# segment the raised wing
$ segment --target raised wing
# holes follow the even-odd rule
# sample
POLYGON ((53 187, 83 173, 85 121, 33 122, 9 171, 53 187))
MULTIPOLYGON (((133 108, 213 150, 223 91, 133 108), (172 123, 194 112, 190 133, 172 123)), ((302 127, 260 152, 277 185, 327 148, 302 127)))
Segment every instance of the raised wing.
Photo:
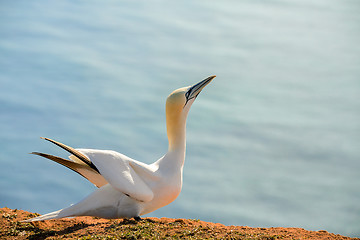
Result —
POLYGON ((144 202, 152 201, 154 195, 152 191, 146 183, 146 179, 155 180, 151 177, 153 172, 147 164, 136 164, 136 162, 125 155, 113 151, 86 149, 75 149, 64 144, 48 138, 42 138, 62 148, 72 154, 70 158, 72 161, 57 157, 52 155, 34 152, 34 154, 50 159, 65 166, 78 173, 96 185, 101 187, 107 183, 110 183, 114 188, 135 199, 144 202))
MULTIPOLYGON (((135 171, 131 164, 133 161, 132 159, 122 154, 118 153, 114 151, 103 150, 83 149, 76 149, 80 152, 86 156, 96 166, 100 173, 114 188, 135 199, 139 201, 146 202, 153 200, 154 195, 152 191, 146 182, 149 176, 141 175, 141 171, 135 171)), ((148 174, 152 171, 145 166, 141 166, 144 168, 142 172, 147 172, 148 174)), ((138 169, 140 166, 135 167, 138 169)))
POLYGON ((70 156, 70 159, 74 160, 74 161, 83 163, 87 165, 91 168, 97 172, 99 172, 95 165, 91 162, 89 158, 73 148, 68 146, 64 144, 48 138, 41 137, 41 139, 44 139, 51 142, 56 145, 62 148, 72 154, 72 156, 70 156), (75 156, 76 158, 72 157, 75 156))
POLYGON ((94 184, 95 186, 100 187, 108 183, 101 174, 90 167, 86 164, 80 162, 76 162, 72 161, 59 157, 47 154, 37 152, 33 152, 30 154, 33 154, 38 155, 56 162, 64 166, 65 166, 79 174, 94 184))

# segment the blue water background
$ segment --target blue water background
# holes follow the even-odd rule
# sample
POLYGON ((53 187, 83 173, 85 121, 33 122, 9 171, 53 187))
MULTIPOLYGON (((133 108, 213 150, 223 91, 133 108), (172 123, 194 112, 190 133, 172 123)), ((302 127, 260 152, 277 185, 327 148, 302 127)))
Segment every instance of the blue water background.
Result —
POLYGON ((360 2, 355 0, 301 0, 196 1, 9 1, 1 0, 0 8, 0 207, 9 207, 44 213, 59 209, 77 202, 95 189, 90 183, 66 168, 28 153, 36 150, 66 157, 65 152, 38 137, 49 137, 78 148, 113 149, 149 164, 163 155, 167 149, 164 107, 166 96, 174 89, 193 84, 214 73, 218 77, 202 92, 190 111, 187 128, 187 151, 182 192, 177 201, 147 216, 200 219, 231 225, 245 225, 255 227, 299 227, 311 230, 325 230, 350 236, 360 236, 360 13, 360 2))

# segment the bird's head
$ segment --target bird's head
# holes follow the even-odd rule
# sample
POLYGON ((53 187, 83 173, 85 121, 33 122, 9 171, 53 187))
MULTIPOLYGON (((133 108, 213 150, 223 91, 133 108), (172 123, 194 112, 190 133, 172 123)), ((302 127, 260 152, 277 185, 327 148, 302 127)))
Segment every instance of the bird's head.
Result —
POLYGON ((209 84, 215 76, 211 76, 194 85, 186 87, 180 88, 172 92, 168 97, 166 103, 166 110, 167 114, 179 116, 180 115, 186 118, 188 112, 191 106, 196 98, 205 86, 209 84))

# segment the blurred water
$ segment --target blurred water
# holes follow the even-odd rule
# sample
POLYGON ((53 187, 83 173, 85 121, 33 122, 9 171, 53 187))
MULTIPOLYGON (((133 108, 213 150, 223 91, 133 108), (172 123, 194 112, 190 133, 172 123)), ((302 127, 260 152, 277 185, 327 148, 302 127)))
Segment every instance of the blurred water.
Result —
POLYGON ((44 136, 58 140, 74 147, 113 149, 149 164, 164 154, 167 149, 164 113, 164 104, 167 95, 176 88, 193 84, 212 74, 218 76, 204 91, 194 104, 189 116, 187 130, 188 144, 182 193, 175 202, 149 215, 160 217, 192 218, 223 223, 229 225, 300 227, 312 230, 326 229, 331 232, 354 236, 360 236, 360 179, 359 174, 360 106, 360 27, 359 2, 354 0, 284 1, 204 1, 200 2, 132 1, 0 1, 0 205, 9 207, 44 213, 62 208, 78 201, 95 189, 88 182, 67 169, 27 153, 37 151, 66 156, 63 151, 37 137, 44 136))

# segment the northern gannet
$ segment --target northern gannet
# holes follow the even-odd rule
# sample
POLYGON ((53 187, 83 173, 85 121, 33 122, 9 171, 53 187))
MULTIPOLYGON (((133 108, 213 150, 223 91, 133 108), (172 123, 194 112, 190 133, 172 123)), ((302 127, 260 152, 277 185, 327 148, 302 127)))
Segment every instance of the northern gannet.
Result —
POLYGON ((133 218, 140 220, 140 216, 144 215, 164 206, 174 201, 181 192, 182 184, 182 176, 186 147, 186 119, 191 106, 198 95, 205 86, 210 83, 215 76, 211 76, 192 86, 180 88, 172 92, 168 97, 166 101, 166 121, 168 141, 168 152, 158 160, 150 165, 137 161, 117 152, 108 150, 84 149, 75 149, 66 145, 48 138, 43 138, 71 153, 69 160, 52 155, 36 152, 31 153, 47 158, 65 166, 79 174, 99 188, 78 203, 66 208, 23 221, 28 222, 79 216, 92 216, 104 218, 133 218))

